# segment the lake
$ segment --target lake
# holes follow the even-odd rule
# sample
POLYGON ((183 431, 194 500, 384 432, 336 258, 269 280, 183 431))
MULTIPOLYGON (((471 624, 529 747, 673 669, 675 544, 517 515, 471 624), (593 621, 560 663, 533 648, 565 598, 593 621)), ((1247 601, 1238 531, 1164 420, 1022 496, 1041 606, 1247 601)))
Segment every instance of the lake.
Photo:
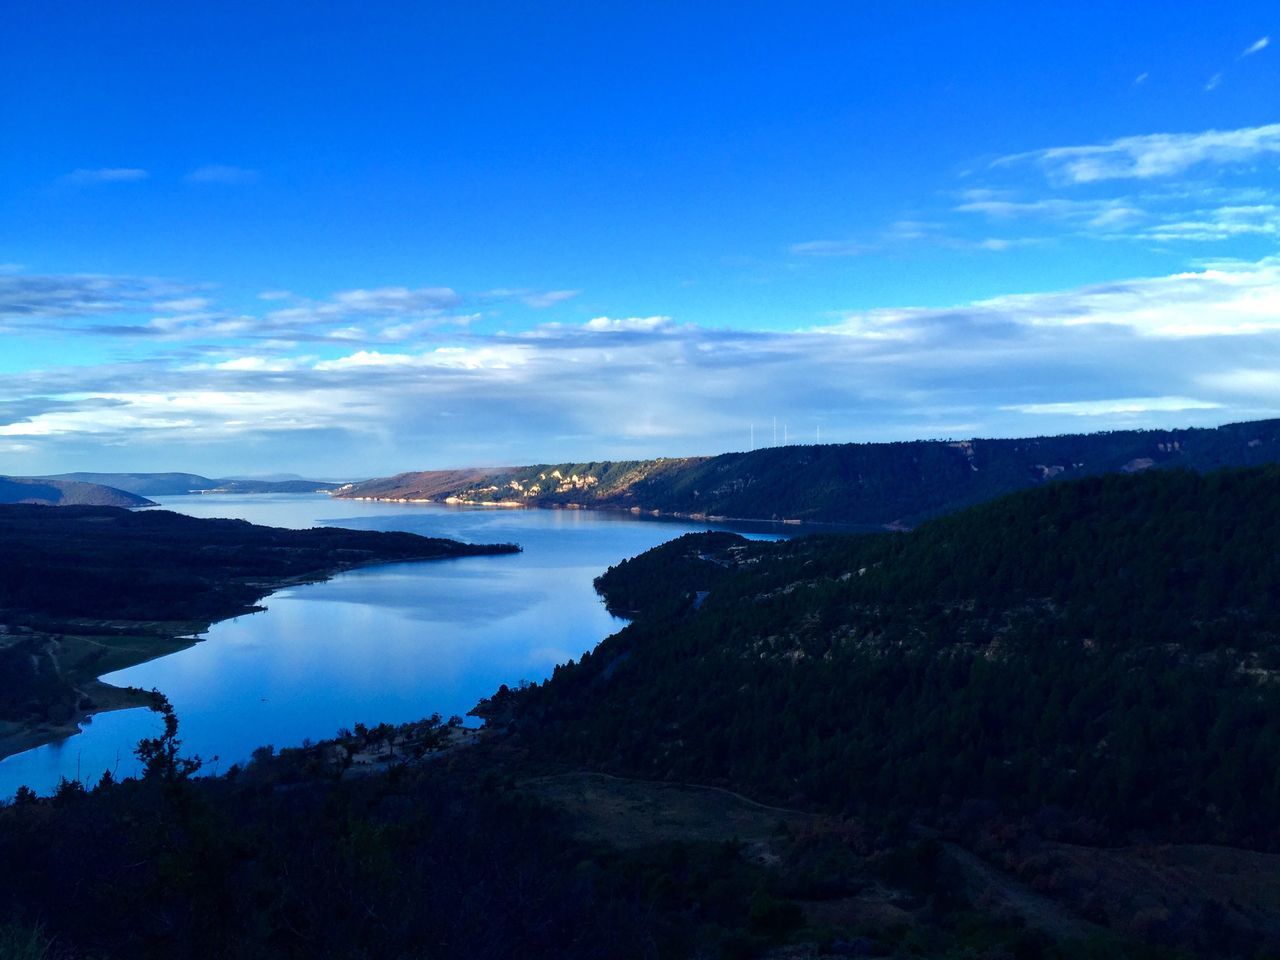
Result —
MULTIPOLYGON (((287 746, 329 737, 354 723, 407 722, 434 713, 462 715, 501 685, 547 678, 555 665, 580 656, 624 623, 607 613, 591 582, 607 567, 691 530, 733 529, 753 537, 776 538, 773 525, 741 526, 644 519, 623 513, 564 510, 519 510, 337 500, 321 495, 209 496, 163 497, 162 507, 194 516, 242 518, 256 523, 298 528, 323 525, 410 532, 476 543, 519 542, 522 554, 381 565, 344 573, 324 582, 283 589, 262 601, 265 611, 217 623, 192 648, 102 677, 109 683, 161 689, 177 709, 184 754, 201 754, 210 771, 225 769, 262 745, 287 746)), ((138 740, 159 732, 158 716, 145 708, 99 714, 83 725, 81 734, 0 761, 0 797, 10 797, 21 783, 49 793, 63 776, 95 783, 105 769, 124 777, 138 772, 132 751, 138 740)))

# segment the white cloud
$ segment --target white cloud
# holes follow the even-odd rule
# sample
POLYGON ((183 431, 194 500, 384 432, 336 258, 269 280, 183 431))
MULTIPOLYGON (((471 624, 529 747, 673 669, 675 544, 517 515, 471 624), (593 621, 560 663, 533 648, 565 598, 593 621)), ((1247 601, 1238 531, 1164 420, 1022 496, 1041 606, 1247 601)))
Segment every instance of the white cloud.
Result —
MULTIPOLYGON (((251 457, 276 466, 320 465, 338 455, 370 472, 578 455, 609 457, 698 454, 745 446, 751 422, 757 435, 776 413, 797 436, 811 436, 817 422, 826 441, 893 439, 950 432, 956 423, 983 436, 1070 431, 1086 416, 1090 426, 1202 424, 1280 412, 1280 282, 1279 257, 1250 262, 1224 261, 1198 270, 1056 291, 1006 296, 953 306, 858 311, 821 330, 769 331, 702 327, 665 316, 600 316, 584 324, 545 324, 529 332, 497 334, 447 325, 426 329, 419 341, 394 344, 355 336, 367 325, 377 335, 381 320, 353 309, 416 301, 408 287, 306 303, 302 320, 218 313, 214 308, 159 319, 176 331, 142 360, 0 375, 0 471, 54 470, 56 457, 113 458, 121 469, 144 463, 203 462, 251 457), (20 462, 2 446, 5 438, 34 448, 27 460, 20 462), (322 306, 334 308, 319 327, 308 326, 322 306), (199 340, 176 341, 192 329, 203 331, 199 340)), ((91 300, 94 285, 46 277, 45 283, 9 292, 46 313, 91 300)), ((195 298, 191 292, 161 298, 146 286, 142 305, 195 298)), ((397 323, 416 323, 414 315, 394 315, 397 323)))
POLYGON ((145 308, 154 303, 191 295, 190 287, 153 278, 86 274, 52 275, 0 272, 0 322, 44 324, 49 321, 77 320, 100 317, 145 308))
POLYGON ((918 338, 922 331, 950 324, 976 324, 1030 327, 1118 327, 1144 338, 1173 338, 1239 336, 1280 330, 1280 256, 1249 264, 1082 287, 1066 291, 1002 296, 948 309, 877 310, 853 314, 824 332, 862 337, 907 339, 918 338))
POLYGON ((534 309, 545 309, 579 296, 582 291, 574 289, 537 290, 528 288, 498 288, 481 292, 477 298, 483 301, 502 301, 517 300, 534 309))
POLYGON ((139 168, 107 168, 85 169, 81 168, 74 171, 63 178, 65 182, 80 185, 87 185, 107 183, 136 182, 148 179, 149 171, 139 168))
POLYGON ((281 372, 297 369, 297 362, 291 359, 254 356, 243 356, 211 365, 213 369, 221 370, 236 371, 281 372))
MULTIPOLYGON (((1224 241, 1247 236, 1280 236, 1280 202, 1235 202, 1204 208, 1194 206, 1195 200, 1280 200, 1266 190, 1219 190, 1200 186, 1193 190, 1148 191, 1136 199, 1125 197, 1081 200, 1058 197, 1030 200, 1017 199, 1007 194, 996 196, 989 191, 972 191, 962 196, 963 202, 952 208, 957 212, 981 215, 994 224, 1030 219, 1070 226, 1074 235, 1107 240, 1127 240, 1163 243, 1224 241)), ((991 249, 1003 249, 1029 242, 1001 237, 985 242, 991 249)))
POLYGON ((937 237, 941 229, 941 225, 937 223, 911 219, 901 219, 891 223, 883 234, 883 239, 889 241, 913 241, 937 237))
POLYGON ((1273 401, 1280 401, 1280 370, 1273 368, 1239 367, 1226 370, 1201 373, 1196 379, 1203 387, 1231 395, 1242 396, 1253 399, 1265 399, 1273 401))
POLYGON ((527 349, 521 345, 470 348, 462 347, 442 347, 423 353, 386 353, 378 351, 360 351, 340 358, 316 362, 312 369, 322 372, 375 368, 437 368, 461 370, 506 370, 527 362, 527 349))
POLYGON ((1210 92, 1216 89, 1221 85, 1223 78, 1222 73, 1215 73, 1205 84, 1204 89, 1206 92, 1210 92))
POLYGON ((529 293, 521 298, 526 305, 536 309, 544 309, 566 301, 580 295, 581 290, 548 290, 550 291, 529 293))
MULTIPOLYGON (((394 342, 418 339, 441 327, 441 320, 435 316, 426 319, 394 324, 381 328, 377 339, 394 342)), ((465 327, 480 318, 478 314, 463 315, 451 314, 448 318, 450 326, 465 327)))
POLYGON ((346 311, 362 313, 397 314, 426 311, 439 311, 458 305, 462 299, 453 289, 445 287, 426 287, 414 289, 403 287, 383 287, 372 289, 357 289, 339 292, 333 295, 332 304, 320 307, 335 312, 346 311))
POLYGON ((1080 184, 1117 179, 1146 179, 1175 176, 1199 165, 1223 165, 1244 163, 1258 158, 1280 154, 1280 123, 1232 130, 1210 130, 1198 133, 1168 134, 1153 134, 1121 138, 1102 144, 1050 148, 1002 157, 993 162, 993 167, 1005 167, 1024 162, 1037 163, 1054 181, 1070 184, 1080 184))
POLYGON ((1183 241, 1223 241, 1245 236, 1280 236, 1280 207, 1272 204, 1225 206, 1212 210, 1192 212, 1190 219, 1172 220, 1152 226, 1140 232, 1137 236, 1160 242, 1183 241))
POLYGON ((1268 47, 1270 43, 1270 36, 1263 36, 1243 50, 1237 59, 1243 59, 1260 52, 1268 47))
POLYGON ((790 246, 790 252, 797 255, 821 257, 846 257, 861 256, 875 252, 877 248, 873 245, 856 241, 814 240, 794 244, 790 246))
POLYGON ((956 212, 979 213, 995 220, 1009 220, 1028 217, 1056 221, 1080 221, 1090 226, 1112 228, 1141 220, 1145 213, 1124 199, 1080 200, 1053 198, 1030 201, 1022 201, 1007 199, 979 198, 969 200, 954 207, 956 212))
POLYGON ((788 249, 792 255, 812 257, 857 257, 870 255, 901 246, 929 242, 952 246, 963 246, 964 243, 947 236, 941 223, 911 218, 902 218, 889 223, 872 240, 815 240, 792 244, 788 249))
POLYGON ((256 183, 260 178, 259 172, 255 170, 226 165, 206 165, 197 168, 185 175, 183 179, 188 183, 205 184, 247 184, 256 183))
POLYGON ((362 351, 341 358, 317 362, 314 368, 319 371, 329 371, 365 367, 412 366, 419 362, 419 358, 405 354, 389 354, 376 351, 362 351))
MULTIPOLYGON (((91 436, 115 433, 122 430, 151 430, 170 431, 193 427, 197 424, 193 418, 182 416, 166 416, 154 411, 143 413, 136 410, 116 409, 91 409, 83 410, 56 411, 37 415, 25 420, 0 426, 0 436, 36 438, 69 435, 91 436)), ((173 398, 169 398, 168 405, 174 407, 173 398)))
POLYGON ((1220 409, 1222 404, 1175 396, 1039 403, 1004 406, 1000 409, 1026 414, 1037 415, 1100 416, 1131 415, 1155 412, 1172 412, 1188 410, 1203 410, 1220 409))
POLYGON ((204 297, 187 297, 157 302, 153 308, 160 311, 170 311, 184 313, 207 310, 212 305, 212 301, 204 297))
POLYGON ((248 316, 238 316, 211 311, 196 311, 155 317, 141 328, 135 328, 135 332, 144 332, 170 338, 221 337, 235 337, 252 334, 258 329, 260 321, 256 318, 248 316))
POLYGON ((612 318, 603 316, 590 319, 583 325, 586 329, 596 332, 654 332, 671 327, 671 317, 667 316, 634 317, 626 318, 612 318))

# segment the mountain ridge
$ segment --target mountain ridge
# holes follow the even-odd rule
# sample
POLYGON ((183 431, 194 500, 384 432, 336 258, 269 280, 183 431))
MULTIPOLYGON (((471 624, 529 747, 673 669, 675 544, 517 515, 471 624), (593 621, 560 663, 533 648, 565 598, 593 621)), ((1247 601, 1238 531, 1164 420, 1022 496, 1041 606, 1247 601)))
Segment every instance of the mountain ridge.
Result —
POLYGON ((337 483, 302 479, 214 478, 182 472, 131 473, 89 472, 82 471, 29 479, 65 482, 81 482, 109 486, 141 497, 183 495, 201 493, 306 493, 326 491, 339 487, 337 483))
POLYGON ((154 502, 141 494, 104 484, 67 478, 37 478, 0 476, 0 503, 11 504, 19 503, 56 506, 99 506, 132 507, 155 506, 154 502))
POLYGON ((1202 472, 1229 466, 1251 466, 1280 461, 1280 420, 1262 420, 1205 428, 1121 431, 1007 439, 925 440, 878 443, 774 447, 702 457, 587 462, 409 472, 336 487, 333 497, 518 506, 619 509, 633 512, 705 518, 828 523, 873 527, 909 526, 936 515, 1049 482, 1110 473, 1132 473, 1154 468, 1182 467, 1202 472))

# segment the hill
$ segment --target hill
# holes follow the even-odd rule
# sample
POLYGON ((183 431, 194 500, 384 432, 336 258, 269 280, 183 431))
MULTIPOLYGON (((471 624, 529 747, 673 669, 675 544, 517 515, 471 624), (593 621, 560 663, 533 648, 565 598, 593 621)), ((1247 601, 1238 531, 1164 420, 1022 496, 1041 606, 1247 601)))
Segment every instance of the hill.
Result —
POLYGON ((911 533, 808 537, 780 543, 752 543, 731 534, 688 535, 608 570, 597 583, 613 610, 635 614, 634 623, 527 697, 520 711, 532 736, 553 738, 580 760, 624 770, 722 780, 780 799, 844 810, 867 804, 924 808, 982 798, 1024 813, 1049 806, 1071 810, 1118 837, 1132 830, 1280 850, 1280 831, 1266 812, 1280 804, 1280 510, 1280 466, 1198 475, 1180 470, 1048 485, 926 523, 911 533))
POLYGON ((134 507, 155 505, 152 501, 141 495, 99 483, 68 479, 41 479, 10 477, 0 477, 0 504, 24 504, 134 507))
POLYGON ((810 537, 777 543, 750 542, 731 534, 691 534, 612 568, 597 581, 612 610, 634 616, 633 623, 538 687, 501 693, 476 711, 510 730, 534 755, 627 777, 706 784, 746 793, 767 803, 871 821, 895 821, 975 852, 1083 920, 1137 933, 1144 903, 1163 903, 1154 939, 1202 951, 1249 956, 1264 943, 1280 944, 1280 907, 1229 901, 1226 871, 1248 870, 1230 849, 1255 851, 1273 870, 1280 837, 1273 811, 1280 803, 1280 466, 1214 472, 1160 471, 1051 484, 924 523, 912 532, 810 537), (1209 871, 1193 895, 1155 862, 1209 871))
POLYGON ((582 506, 701 517, 828 522, 872 527, 915 524, 924 519, 1022 489, 1085 476, 1179 466, 1199 471, 1280 461, 1280 421, 1269 420, 1202 429, 1121 431, 1051 437, 778 447, 706 457, 633 461, 550 464, 486 470, 428 471, 340 486, 334 496, 542 506, 582 506))
POLYGON ((61 482, 72 481, 108 485, 143 497, 183 495, 197 493, 310 493, 331 490, 340 485, 335 483, 305 480, 301 478, 280 480, 249 478, 234 478, 216 479, 188 473, 101 473, 77 472, 36 479, 61 482))

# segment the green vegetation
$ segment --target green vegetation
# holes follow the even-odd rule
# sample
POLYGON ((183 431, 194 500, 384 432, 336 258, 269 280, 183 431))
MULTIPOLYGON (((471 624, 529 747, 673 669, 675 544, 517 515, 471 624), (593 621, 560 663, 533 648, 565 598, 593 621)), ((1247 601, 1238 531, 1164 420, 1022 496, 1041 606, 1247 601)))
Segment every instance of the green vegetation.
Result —
MULTIPOLYGON (((561 778, 530 775, 540 767, 500 742, 449 753, 439 717, 389 732, 399 758, 374 773, 351 760, 385 750, 388 734, 369 727, 324 743, 277 751, 264 746, 249 763, 217 778, 188 779, 181 767, 157 761, 140 780, 116 781, 107 774, 92 788, 68 781, 47 800, 24 791, 0 812, 0 900, 17 957, 79 958, 464 958, 739 958, 772 956, 907 956, 1092 960, 1147 956, 1129 942, 1105 935, 1059 945, 1034 927, 972 908, 964 877, 933 842, 896 839, 856 823, 777 815, 712 792, 675 788, 696 822, 690 827, 656 808, 637 842, 611 842, 638 814, 611 821, 592 797, 600 834, 582 833, 576 809, 538 798, 561 778), (734 823, 732 835, 710 823, 713 816, 734 823)), ((624 804, 650 809, 652 785, 627 784, 624 804)), ((169 750, 142 745, 150 757, 170 757, 169 750)), ((176 747, 176 725, 165 736, 176 747)))
POLYGON ((259 526, 240 520, 199 519, 165 511, 134 512, 109 508, 47 508, 19 505, 0 507, 0 563, 6 567, 0 582, 0 612, 6 622, 42 622, 54 618, 89 617, 96 619, 165 620, 219 619, 241 612, 285 580, 312 579, 366 563, 517 552, 514 545, 474 545, 398 532, 356 531, 330 527, 296 530, 259 526))
POLYGON ((597 581, 611 608, 635 615, 631 625, 541 685, 496 697, 481 708, 535 755, 634 777, 725 786, 767 802, 881 826, 898 852, 914 830, 945 837, 961 867, 969 849, 1018 878, 1067 918, 1207 955, 1245 956, 1280 939, 1280 900, 1257 894, 1280 866, 1280 684, 1280 467, 1198 474, 1168 470, 1048 485, 924 524, 913 532, 809 537, 781 543, 753 543, 728 534, 689 535, 613 568, 597 581), (1246 901, 1227 877, 1252 876, 1246 901))
POLYGON ((128 507, 150 506, 154 503, 144 497, 116 488, 97 483, 68 479, 0 477, 0 504, 17 503, 52 505, 86 505, 128 507))
POLYGON ((1280 803, 1280 558, 1280 468, 1209 474, 1165 472, 1052 485, 924 524, 912 533, 805 538, 778 544, 750 544, 727 535, 689 535, 609 571, 598 582, 613 607, 641 610, 634 624, 523 696, 517 712, 525 736, 573 760, 636 773, 736 784, 764 796, 836 811, 957 809, 965 800, 994 801, 1019 814, 1056 806, 1081 819, 1080 831, 1118 838, 1140 829, 1163 837, 1280 848, 1274 811, 1280 803))
POLYGON ((490 729, 482 739, 436 717, 401 727, 360 725, 325 743, 255 753, 253 762, 219 778, 193 778, 200 760, 183 757, 172 711, 161 736, 141 743, 142 780, 63 785, 50 800, 24 792, 0 813, 0 931, 24 956, 73 957, 925 957, 952 960, 1102 960, 1208 957, 1257 960, 1277 955, 1280 927, 1280 466, 1209 472, 1163 470, 1042 485, 899 533, 824 535, 766 544, 723 533, 688 535, 610 569, 596 583, 612 609, 634 622, 544 683, 499 691, 476 708, 490 729))

